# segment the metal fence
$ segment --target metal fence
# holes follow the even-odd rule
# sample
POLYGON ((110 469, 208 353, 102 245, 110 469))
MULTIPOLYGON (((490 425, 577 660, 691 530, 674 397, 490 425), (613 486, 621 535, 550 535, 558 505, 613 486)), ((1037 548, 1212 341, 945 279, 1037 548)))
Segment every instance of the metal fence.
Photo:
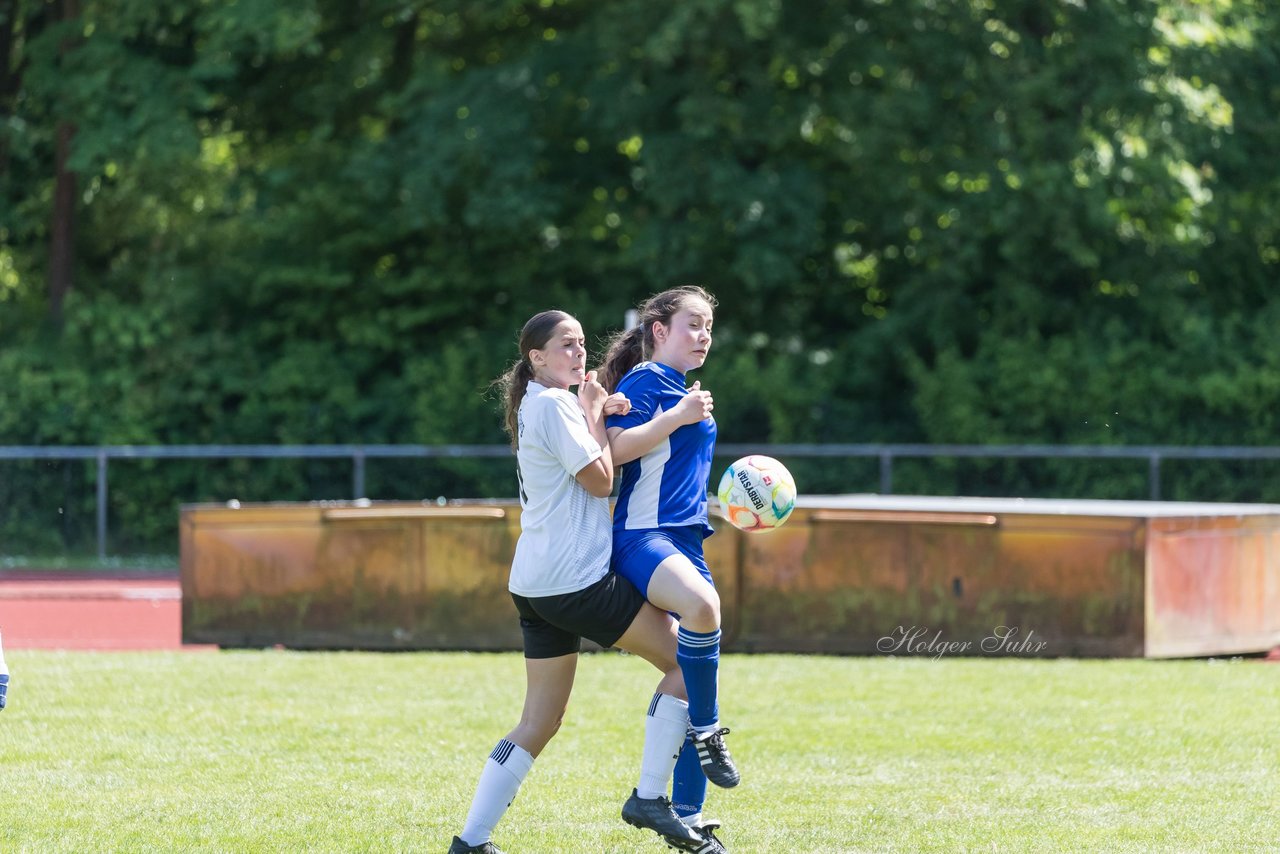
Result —
MULTIPOLYGON (((1219 446, 1215 447, 1146 446, 1011 445, 879 444, 718 444, 716 455, 732 457, 754 453, 786 458, 878 458, 880 494, 893 494, 893 469, 895 460, 908 458, 1063 459, 1147 460, 1150 500, 1159 500, 1161 465, 1166 460, 1280 460, 1280 447, 1219 446)), ((237 458, 350 459, 352 467, 352 498, 365 497, 365 462, 371 458, 465 458, 506 457, 512 453, 508 445, 186 445, 164 446, 0 446, 0 460, 97 460, 96 531, 98 558, 106 558, 109 481, 108 468, 110 459, 222 459, 237 458)))

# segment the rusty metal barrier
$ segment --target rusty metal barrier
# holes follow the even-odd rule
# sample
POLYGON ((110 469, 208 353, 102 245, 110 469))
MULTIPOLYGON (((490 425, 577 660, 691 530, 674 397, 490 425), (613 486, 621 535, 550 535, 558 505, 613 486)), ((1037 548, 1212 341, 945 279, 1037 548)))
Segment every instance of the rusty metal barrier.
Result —
MULTIPOLYGON (((716 456, 729 459, 748 454, 766 454, 780 458, 878 459, 880 494, 887 495, 894 493, 894 463, 900 459, 1067 459, 1146 460, 1148 468, 1148 493, 1154 502, 1161 496, 1161 467, 1165 460, 1232 460, 1267 461, 1280 459, 1280 446, 1200 446, 1042 445, 808 444, 775 444, 753 445, 726 443, 716 446, 716 456)), ((110 460, 139 459, 348 459, 352 465, 352 495, 356 500, 366 496, 365 483, 366 462, 370 459, 411 459, 510 458, 511 451, 506 444, 442 445, 341 445, 14 446, 0 446, 0 460, 92 460, 96 462, 96 528, 97 556, 101 561, 107 558, 109 489, 108 466, 110 460)))
MULTIPOLYGON (((742 534, 717 517, 705 550, 724 604, 724 646, 728 651, 866 654, 1168 657, 1262 652, 1280 645, 1280 506, 879 496, 805 496, 786 526, 767 534, 742 534)), ((513 501, 451 501, 447 505, 367 502, 185 506, 180 513, 184 642, 311 648, 519 650, 520 634, 505 582, 519 529, 519 505, 513 501)))

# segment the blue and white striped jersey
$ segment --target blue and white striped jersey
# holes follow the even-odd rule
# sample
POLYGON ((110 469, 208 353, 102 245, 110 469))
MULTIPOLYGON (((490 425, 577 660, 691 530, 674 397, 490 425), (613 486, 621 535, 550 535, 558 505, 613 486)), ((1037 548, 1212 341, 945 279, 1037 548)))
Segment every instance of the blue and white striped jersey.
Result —
MULTIPOLYGON (((708 493, 710 470, 717 432, 714 417, 694 424, 683 425, 642 457, 623 466, 620 491, 613 518, 614 530, 629 530, 696 525, 701 524, 708 536, 712 530, 708 523, 708 493)), ((616 388, 630 399, 631 411, 625 416, 608 416, 606 428, 639 426, 675 406, 687 393, 684 375, 671 367, 657 362, 641 362, 624 376, 616 388)))

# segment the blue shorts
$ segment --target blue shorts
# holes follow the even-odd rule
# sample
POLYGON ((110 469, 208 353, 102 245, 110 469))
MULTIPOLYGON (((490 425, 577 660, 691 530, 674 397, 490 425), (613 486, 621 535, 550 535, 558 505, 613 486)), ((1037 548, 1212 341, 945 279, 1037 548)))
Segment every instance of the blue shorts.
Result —
POLYGON ((630 581, 636 588, 647 596, 648 587, 653 573, 662 561, 675 554, 684 555, 711 585, 715 586, 703 554, 704 527, 700 525, 679 527, 614 531, 611 563, 613 571, 630 581))

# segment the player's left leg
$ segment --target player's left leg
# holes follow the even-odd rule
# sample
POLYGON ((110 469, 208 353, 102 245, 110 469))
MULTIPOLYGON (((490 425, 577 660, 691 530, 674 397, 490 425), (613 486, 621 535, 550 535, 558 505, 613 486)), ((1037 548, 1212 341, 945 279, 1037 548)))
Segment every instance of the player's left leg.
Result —
POLYGON ((626 631, 613 645, 646 659, 663 673, 645 717, 645 736, 639 783, 622 809, 622 818, 633 826, 653 830, 667 839, 687 845, 697 844, 700 838, 676 816, 666 795, 668 783, 687 732, 689 719, 682 672, 676 661, 676 625, 669 615, 645 602, 626 631))

